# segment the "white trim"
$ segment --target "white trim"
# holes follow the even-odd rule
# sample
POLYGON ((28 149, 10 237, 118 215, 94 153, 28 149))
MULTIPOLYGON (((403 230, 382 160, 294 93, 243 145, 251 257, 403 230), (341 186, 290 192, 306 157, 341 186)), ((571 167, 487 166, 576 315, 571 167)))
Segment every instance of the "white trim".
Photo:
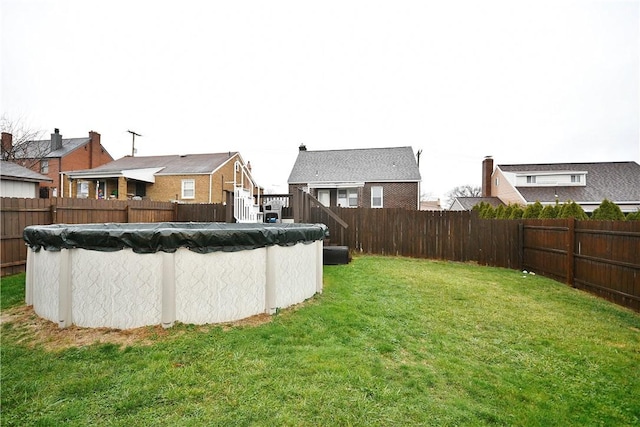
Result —
POLYGON ((99 172, 88 171, 84 172, 75 172, 71 171, 66 173, 69 179, 84 179, 88 180, 97 179, 113 179, 121 177, 151 183, 155 183, 155 177, 158 171, 162 170, 164 168, 142 168, 140 169, 127 169, 119 171, 99 172))
POLYGON ((311 182, 306 185, 310 189, 325 189, 334 188, 339 189, 365 187, 365 182, 311 182))
POLYGON ((531 175, 537 175, 535 176, 546 175, 586 175, 589 173, 586 171, 567 170, 561 171, 557 171, 529 171, 509 172, 514 174, 519 177, 531 175))
POLYGON ((211 172, 211 174, 209 174, 209 192, 208 203, 211 204, 212 202, 212 192, 213 176, 214 172, 211 172))

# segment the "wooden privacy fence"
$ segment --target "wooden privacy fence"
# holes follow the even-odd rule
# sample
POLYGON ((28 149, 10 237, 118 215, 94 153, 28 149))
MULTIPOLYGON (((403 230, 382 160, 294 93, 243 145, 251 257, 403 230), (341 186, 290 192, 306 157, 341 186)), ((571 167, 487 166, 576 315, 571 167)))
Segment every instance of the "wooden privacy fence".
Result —
POLYGON ((21 235, 25 227, 31 225, 98 223, 115 222, 119 223, 136 222, 154 222, 173 221, 176 216, 177 205, 173 203, 129 200, 125 201, 63 198, 49 199, 1 198, 0 210, 1 233, 0 238, 0 256, 2 276, 24 271, 27 250, 21 235))
MULTIPOLYGON (((409 211, 400 209, 365 209, 331 208, 348 226, 341 244, 349 246, 353 250, 371 254, 392 255, 459 261, 474 261, 480 264, 515 269, 524 269, 547 276, 608 299, 640 312, 640 221, 576 221, 571 219, 481 220, 474 212, 409 211)), ((337 226, 317 211, 311 210, 311 221, 326 222, 331 232, 337 226)))
MULTIPOLYGON (((291 208, 297 222, 325 223, 329 227, 332 243, 348 246, 351 250, 370 254, 395 255, 466 262, 471 261, 481 264, 514 269, 527 269, 556 279, 640 311, 640 221, 577 221, 569 219, 537 220, 481 220, 475 212, 431 211, 416 211, 400 209, 327 208, 312 199, 294 198, 291 208)), ((74 223, 190 221, 195 222, 223 222, 232 220, 230 204, 175 204, 166 202, 71 199, 22 199, 2 198, 1 203, 1 250, 2 275, 24 271, 27 251, 21 236, 24 227, 35 224, 74 223)))
POLYGON ((600 221, 565 219, 552 219, 548 220, 523 220, 524 238, 522 246, 524 255, 523 267, 608 299, 621 305, 640 311, 640 221, 600 221))
POLYGON ((225 205, 221 204, 180 204, 176 206, 176 216, 174 221, 181 222, 227 222, 227 220, 233 216, 233 207, 229 204, 225 205))
MULTIPOLYGON (((432 211, 410 211, 402 209, 368 209, 330 208, 349 225, 345 230, 345 245, 358 252, 386 255, 397 255, 424 258, 447 259, 462 261, 470 261, 469 255, 472 251, 471 247, 474 243, 468 231, 471 215, 467 212, 461 212, 456 215, 432 211)), ((332 222, 320 217, 318 211, 312 211, 313 222, 319 222, 324 219, 332 235, 336 227, 332 222)))
MULTIPOLYGON (((520 229, 517 221, 505 220, 498 221, 480 220, 475 212, 463 211, 420 211, 400 209, 332 208, 330 209, 347 224, 343 241, 338 244, 348 245, 352 250, 372 254, 395 255, 456 261, 474 261, 484 264, 518 269, 522 265, 519 247, 520 237, 520 229)), ((323 217, 319 211, 311 209, 311 222, 324 222, 329 227, 332 243, 338 243, 333 236, 333 231, 341 228, 329 218, 323 217)))

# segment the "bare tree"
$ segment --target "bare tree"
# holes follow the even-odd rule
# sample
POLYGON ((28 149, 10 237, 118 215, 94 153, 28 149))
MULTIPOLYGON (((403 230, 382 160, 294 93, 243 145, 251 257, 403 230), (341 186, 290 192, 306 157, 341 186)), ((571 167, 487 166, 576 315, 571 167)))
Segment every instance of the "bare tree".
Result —
POLYGON ((51 144, 47 141, 38 141, 42 138, 43 130, 34 130, 21 119, 14 120, 3 114, 0 118, 0 129, 2 133, 6 133, 11 135, 11 144, 5 144, 5 137, 2 142, 1 155, 2 160, 15 162, 32 169, 37 163, 51 151, 51 144))
POLYGON ((469 185, 458 186, 454 188, 447 193, 447 203, 451 204, 455 198, 462 197, 481 197, 482 193, 481 187, 469 185))

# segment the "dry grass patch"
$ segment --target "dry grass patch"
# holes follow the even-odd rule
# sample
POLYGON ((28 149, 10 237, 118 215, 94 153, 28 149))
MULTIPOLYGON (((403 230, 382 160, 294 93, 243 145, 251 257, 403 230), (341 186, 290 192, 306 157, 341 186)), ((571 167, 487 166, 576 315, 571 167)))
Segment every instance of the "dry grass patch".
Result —
MULTIPOLYGON (((48 351, 58 351, 70 348, 89 346, 95 344, 113 344, 118 346, 149 345, 168 338, 183 335, 186 331, 177 324, 172 328, 166 329, 159 325, 150 326, 128 329, 102 328, 84 328, 73 325, 66 328, 59 328, 56 323, 43 318, 37 315, 31 306, 20 306, 3 310, 0 316, 0 325, 11 324, 12 335, 17 336, 16 343, 33 348, 39 346, 48 351)), ((260 314, 251 317, 228 323, 197 326, 197 331, 206 333, 210 328, 221 327, 226 330, 238 327, 255 327, 271 322, 271 316, 267 314, 260 314)))

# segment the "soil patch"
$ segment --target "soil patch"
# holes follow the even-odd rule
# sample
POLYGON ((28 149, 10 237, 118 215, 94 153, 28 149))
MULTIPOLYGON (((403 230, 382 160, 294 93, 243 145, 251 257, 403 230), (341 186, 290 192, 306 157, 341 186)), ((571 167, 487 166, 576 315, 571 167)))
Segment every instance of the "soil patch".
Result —
MULTIPOLYGON (((0 316, 0 324, 9 328, 3 327, 3 334, 8 333, 17 337, 15 342, 32 347, 41 346, 50 351, 55 351, 73 347, 81 347, 99 343, 109 343, 122 346, 143 345, 150 345, 164 339, 181 335, 186 332, 177 325, 172 328, 165 329, 158 325, 129 329, 97 328, 83 328, 73 325, 66 328, 59 328, 57 324, 42 318, 35 313, 32 306, 22 306, 3 310, 0 316)), ((199 325, 198 330, 204 332, 211 328, 222 327, 226 330, 236 327, 241 327, 245 326, 254 327, 270 322, 272 317, 267 314, 260 314, 242 320, 221 324, 199 325)))

